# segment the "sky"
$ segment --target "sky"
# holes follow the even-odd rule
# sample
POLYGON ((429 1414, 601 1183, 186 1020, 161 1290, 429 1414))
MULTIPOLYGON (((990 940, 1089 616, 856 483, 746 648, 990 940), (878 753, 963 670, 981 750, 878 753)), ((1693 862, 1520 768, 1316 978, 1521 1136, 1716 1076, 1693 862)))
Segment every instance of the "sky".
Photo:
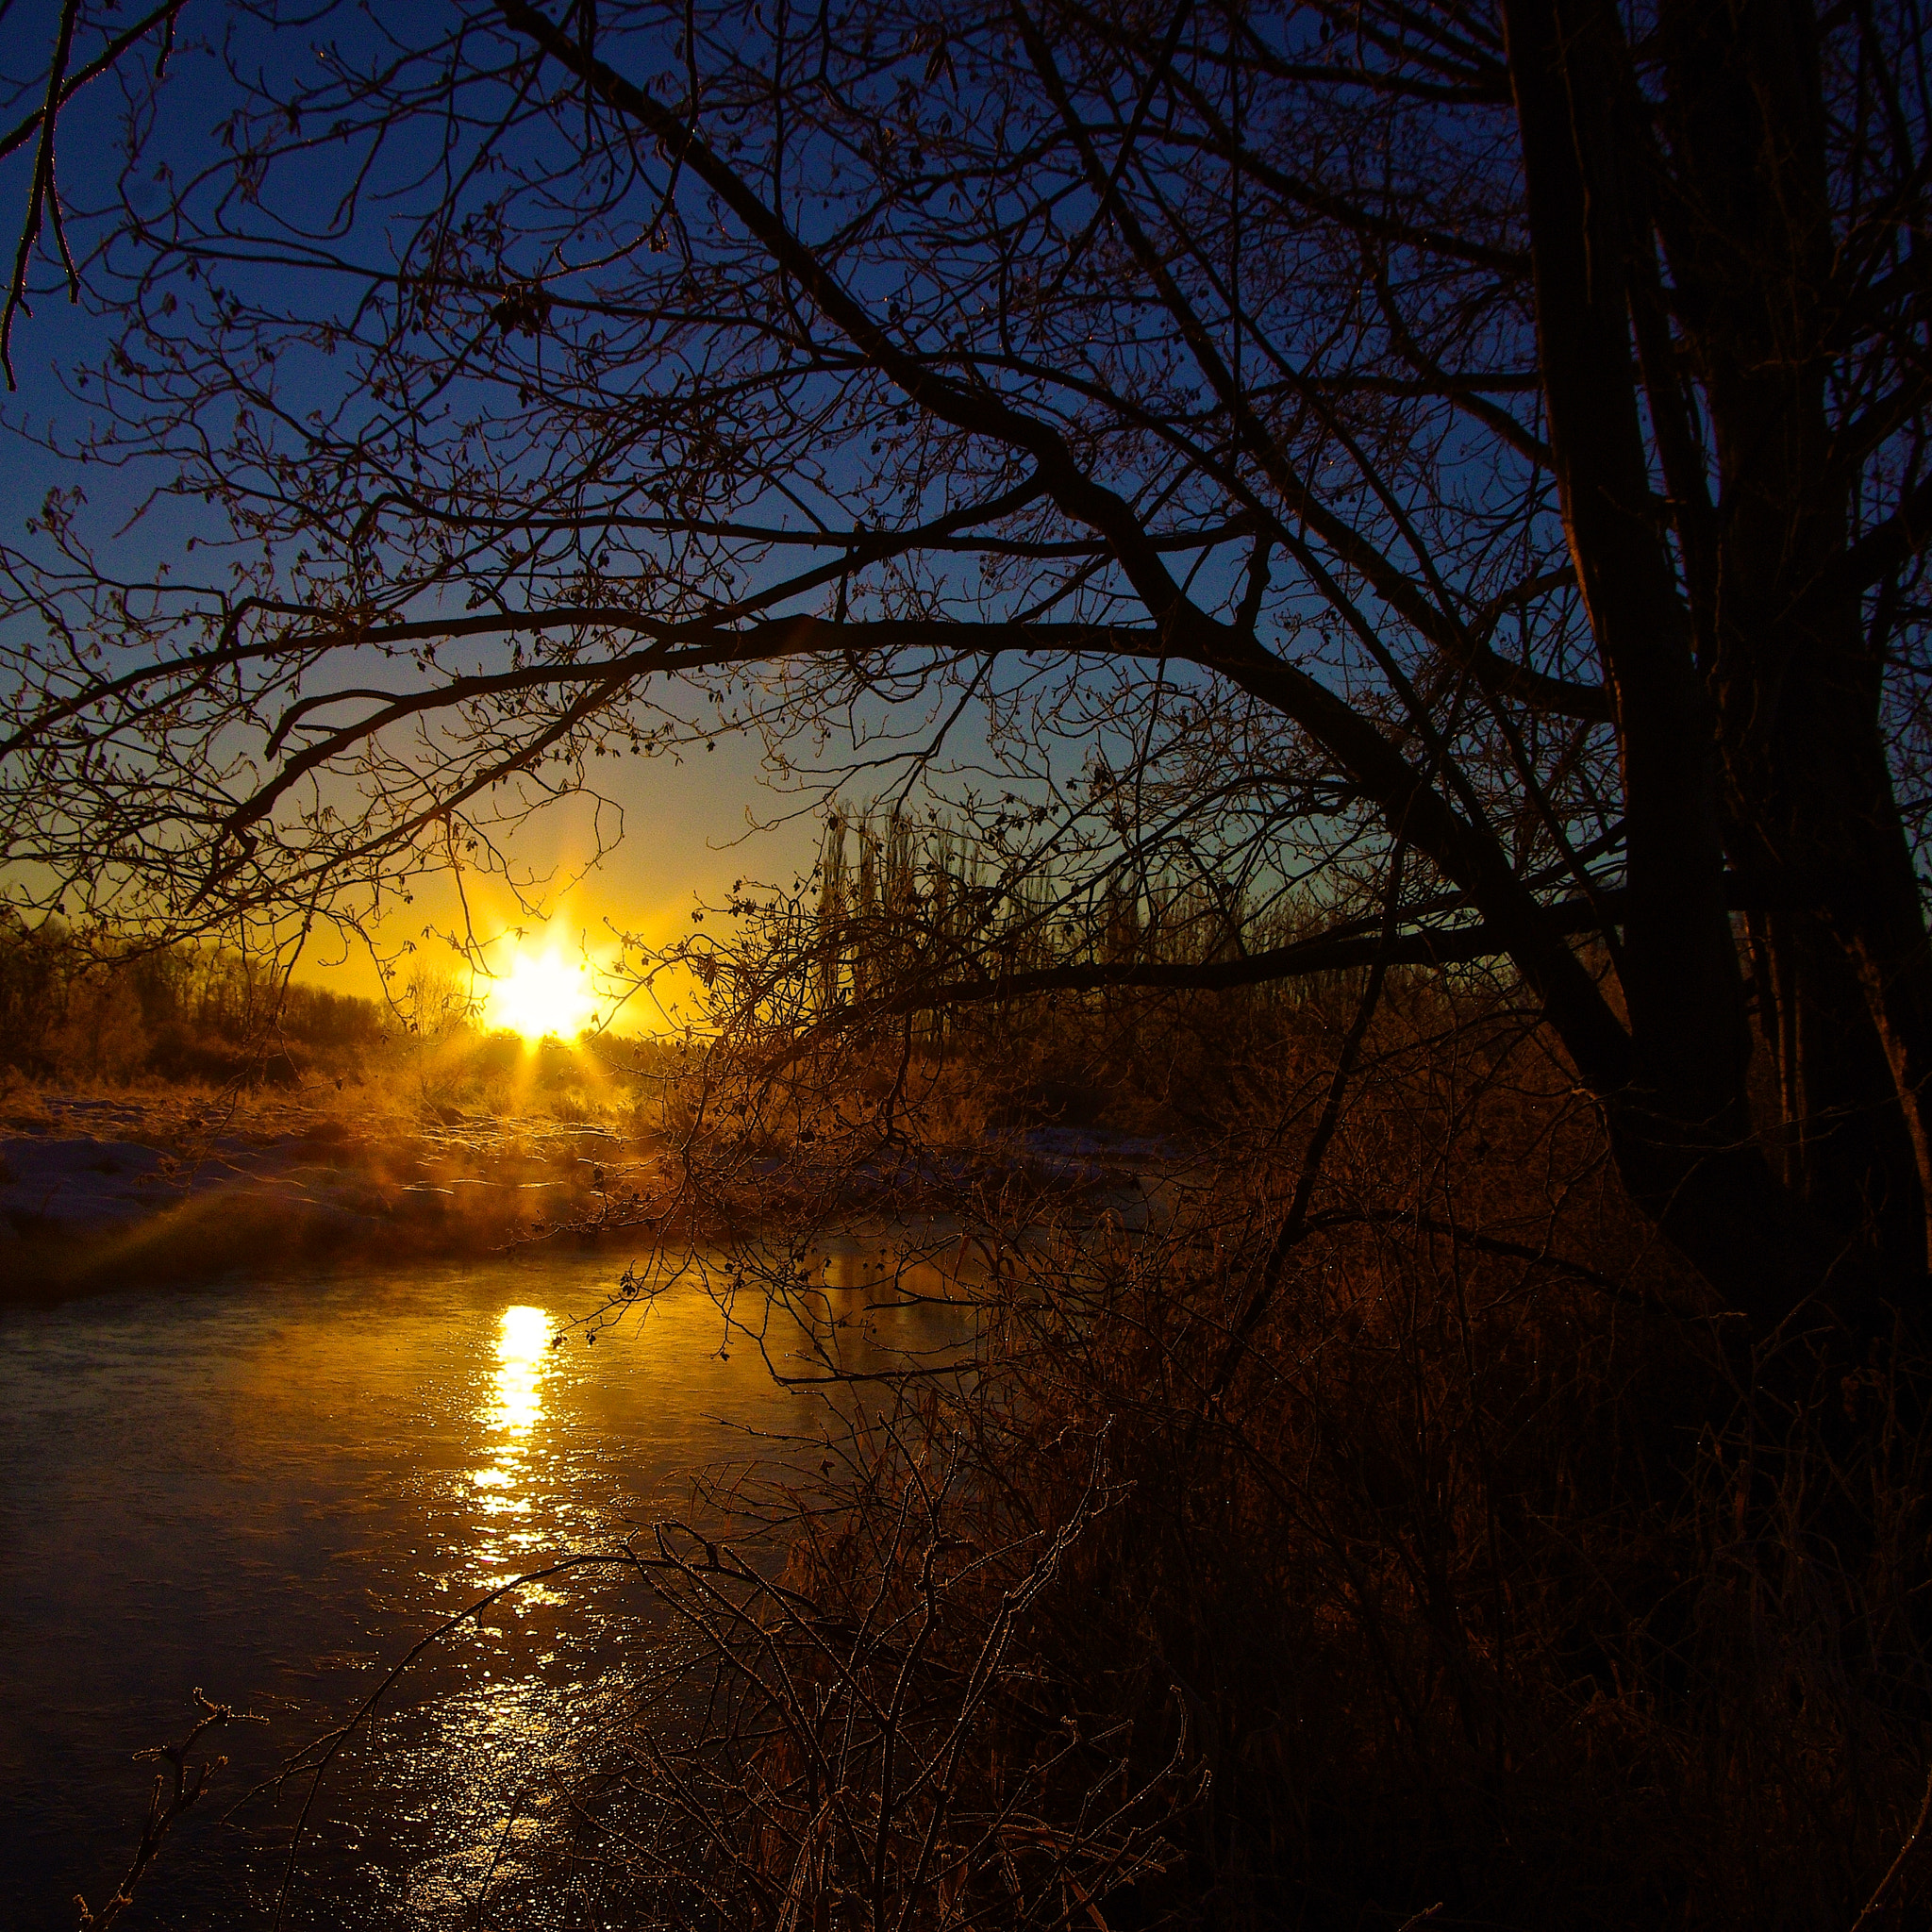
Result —
MULTIPOLYGON (((785 886, 812 863, 819 828, 807 818, 758 832, 753 823, 797 813, 800 800, 768 793, 759 784, 759 746, 724 734, 713 750, 614 765, 605 790, 622 812, 623 840, 593 872, 584 868, 594 846, 588 808, 570 801, 525 826, 514 851, 519 865, 539 881, 540 925, 501 881, 480 876, 467 880, 470 923, 481 937, 526 928, 525 949, 609 955, 613 929, 658 945, 689 930, 693 906, 718 900, 743 877, 785 886)), ((85 480, 95 532, 112 528, 139 500, 141 479, 77 468, 55 452, 73 445, 89 418, 89 406, 72 379, 75 370, 104 353, 114 318, 55 294, 40 294, 15 326, 11 352, 19 388, 0 400, 0 526, 15 541, 49 488, 85 480)), ((453 889, 433 883, 380 927, 385 951, 417 944, 420 959, 447 968, 454 957, 432 934, 459 924, 463 908, 453 889)), ((119 98, 99 83, 68 108, 59 126, 63 166, 84 191, 92 159, 115 141, 119 98)), ((311 945, 297 976, 366 995, 381 991, 377 968, 367 949, 323 941, 311 945)), ((42 63, 56 10, 41 7, 13 9, 0 23, 0 71, 19 77, 42 63)), ((168 99, 174 115, 217 119, 219 92, 191 37, 176 57, 168 99)), ((14 236, 26 201, 32 143, 0 162, 0 231, 14 236)), ((145 520, 123 541, 151 561, 182 540, 163 517, 145 520)), ((14 125, 29 101, 17 95, 0 116, 0 133, 14 125)), ((505 960, 508 939, 488 953, 493 966, 505 960)), ((45 281, 52 261, 43 247, 37 279, 45 281)))

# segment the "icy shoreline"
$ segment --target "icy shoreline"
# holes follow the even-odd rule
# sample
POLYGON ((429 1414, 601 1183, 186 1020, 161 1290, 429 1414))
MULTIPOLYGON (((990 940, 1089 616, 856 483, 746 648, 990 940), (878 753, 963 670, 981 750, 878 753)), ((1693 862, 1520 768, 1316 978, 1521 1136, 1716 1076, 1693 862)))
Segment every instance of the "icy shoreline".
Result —
POLYGON ((357 1124, 342 1113, 282 1100, 235 1105, 179 1095, 100 1097, 40 1091, 0 1102, 0 1279, 12 1293, 108 1287, 137 1275, 142 1281, 206 1279, 242 1265, 278 1266, 358 1254, 461 1254, 502 1250, 596 1217, 609 1171, 623 1164, 635 1187, 639 1169, 654 1163, 598 1124, 510 1120, 436 1126, 385 1117, 357 1124))
MULTIPOLYGON (((289 1096, 250 1096, 238 1102, 173 1091, 103 1096, 22 1089, 0 1098, 0 1297, 211 1280, 231 1271, 487 1255, 558 1241, 586 1243, 668 1234, 677 1165, 662 1144, 630 1139, 606 1123, 490 1116, 436 1122, 354 1108, 355 1094, 321 1107, 289 1096)), ((1083 1129, 1037 1126, 980 1151, 841 1161, 798 1148, 746 1158, 740 1172, 740 1226, 793 1199, 841 1200, 859 1217, 1016 1179, 1036 1195, 1144 1212, 1146 1185, 1174 1163, 1161 1142, 1083 1129)))

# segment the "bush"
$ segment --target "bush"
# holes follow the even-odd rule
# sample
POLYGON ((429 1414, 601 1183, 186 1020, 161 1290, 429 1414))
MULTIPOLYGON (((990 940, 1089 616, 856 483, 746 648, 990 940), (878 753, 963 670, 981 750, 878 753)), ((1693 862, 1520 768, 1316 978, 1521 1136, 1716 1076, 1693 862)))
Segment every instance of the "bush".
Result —
POLYGON ((68 1082, 122 1084, 142 1079, 218 1087, 242 1082, 291 1087, 308 1068, 341 1071, 378 1051, 389 1034, 375 1002, 285 981, 274 965, 215 947, 145 947, 130 937, 99 930, 75 930, 53 919, 29 929, 14 915, 0 916, 0 1065, 29 1077, 68 1082))

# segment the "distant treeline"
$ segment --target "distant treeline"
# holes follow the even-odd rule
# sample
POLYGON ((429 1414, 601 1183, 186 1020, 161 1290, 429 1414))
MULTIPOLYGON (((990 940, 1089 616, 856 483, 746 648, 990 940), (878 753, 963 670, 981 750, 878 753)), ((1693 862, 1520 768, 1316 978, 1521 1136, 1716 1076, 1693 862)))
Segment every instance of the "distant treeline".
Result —
MULTIPOLYGON (((912 979, 1021 974, 1071 965, 1205 965, 1286 945, 1320 924, 1314 908, 1284 891, 1258 904, 1206 873, 1187 874, 1174 858, 1135 868, 1120 867, 1100 882, 1073 886, 1039 869, 1015 868, 1010 856, 895 809, 837 809, 829 815, 819 863, 816 918, 806 942, 812 950, 813 1005, 821 1010, 864 1000, 912 979)), ((1315 988, 1305 982, 1265 996, 1304 997, 1315 988)))
POLYGON ((329 1066, 357 1058, 383 1041, 389 1017, 377 1002, 286 981, 271 963, 214 945, 147 945, 49 920, 30 926, 10 911, 0 915, 0 1065, 31 1077, 123 1080, 144 1077, 172 1080, 293 1079, 300 1062, 329 1066))

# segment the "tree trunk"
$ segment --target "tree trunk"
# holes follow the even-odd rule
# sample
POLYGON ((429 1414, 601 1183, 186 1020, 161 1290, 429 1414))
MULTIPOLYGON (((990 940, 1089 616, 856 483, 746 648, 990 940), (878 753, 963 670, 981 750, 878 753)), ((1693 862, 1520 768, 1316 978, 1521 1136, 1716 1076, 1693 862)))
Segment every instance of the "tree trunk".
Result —
POLYGON ((1658 205, 1689 349, 1709 410, 1723 505, 1705 635, 1723 761, 1722 808, 1731 861, 1759 907, 1770 980, 1781 994, 1780 1069, 1794 1186, 1836 1226, 1874 1240, 1899 1267, 1924 1273, 1932 1172, 1927 1078, 1932 1073, 1932 974, 1910 853, 1890 784, 1881 722, 1882 669, 1864 625, 1861 589, 1847 574, 1852 461, 1830 426, 1824 375, 1835 259, 1815 21, 1805 0, 1718 8, 1686 1, 1666 10, 1667 127, 1674 168, 1658 205))
MULTIPOLYGON (((1674 303, 1689 307, 1718 450, 1723 511, 1698 524, 1703 478, 1675 464, 1676 552, 1654 481, 1633 340, 1632 266, 1649 258, 1653 195, 1628 53, 1609 0, 1506 0, 1508 56, 1522 135, 1550 446, 1578 582, 1613 693, 1626 810, 1629 915, 1623 948, 1634 1071, 1622 1090, 1602 1095, 1616 1161, 1632 1193, 1724 1295, 1763 1329, 1822 1290, 1862 1322, 1875 1320, 1890 1271, 1924 1275, 1928 1144, 1917 1100, 1932 1064, 1932 990, 1908 854, 1885 768, 1876 661, 1865 649, 1856 589, 1824 612, 1807 599, 1846 556, 1846 489, 1835 476, 1818 362, 1790 339, 1829 272, 1818 76, 1793 1, 1681 9, 1671 147, 1674 303), (1785 1128, 1774 1168, 1750 1112, 1744 990, 1724 901, 1725 849, 1764 908, 1757 935, 1777 1004, 1785 1128), (1712 226, 1757 257, 1748 275, 1711 242, 1712 226)), ((1694 423, 1695 396, 1655 339, 1643 345, 1650 424, 1694 423)))
POLYGON ((1898 1101, 1893 1073, 1871 1017, 1862 987, 1836 935, 1815 914, 1774 909, 1752 914, 1751 941, 1762 1028, 1777 1079, 1782 1178, 1829 1225, 1856 1229, 1903 1274, 1912 1272, 1924 1239, 1924 1216, 1916 1157, 1898 1101))

